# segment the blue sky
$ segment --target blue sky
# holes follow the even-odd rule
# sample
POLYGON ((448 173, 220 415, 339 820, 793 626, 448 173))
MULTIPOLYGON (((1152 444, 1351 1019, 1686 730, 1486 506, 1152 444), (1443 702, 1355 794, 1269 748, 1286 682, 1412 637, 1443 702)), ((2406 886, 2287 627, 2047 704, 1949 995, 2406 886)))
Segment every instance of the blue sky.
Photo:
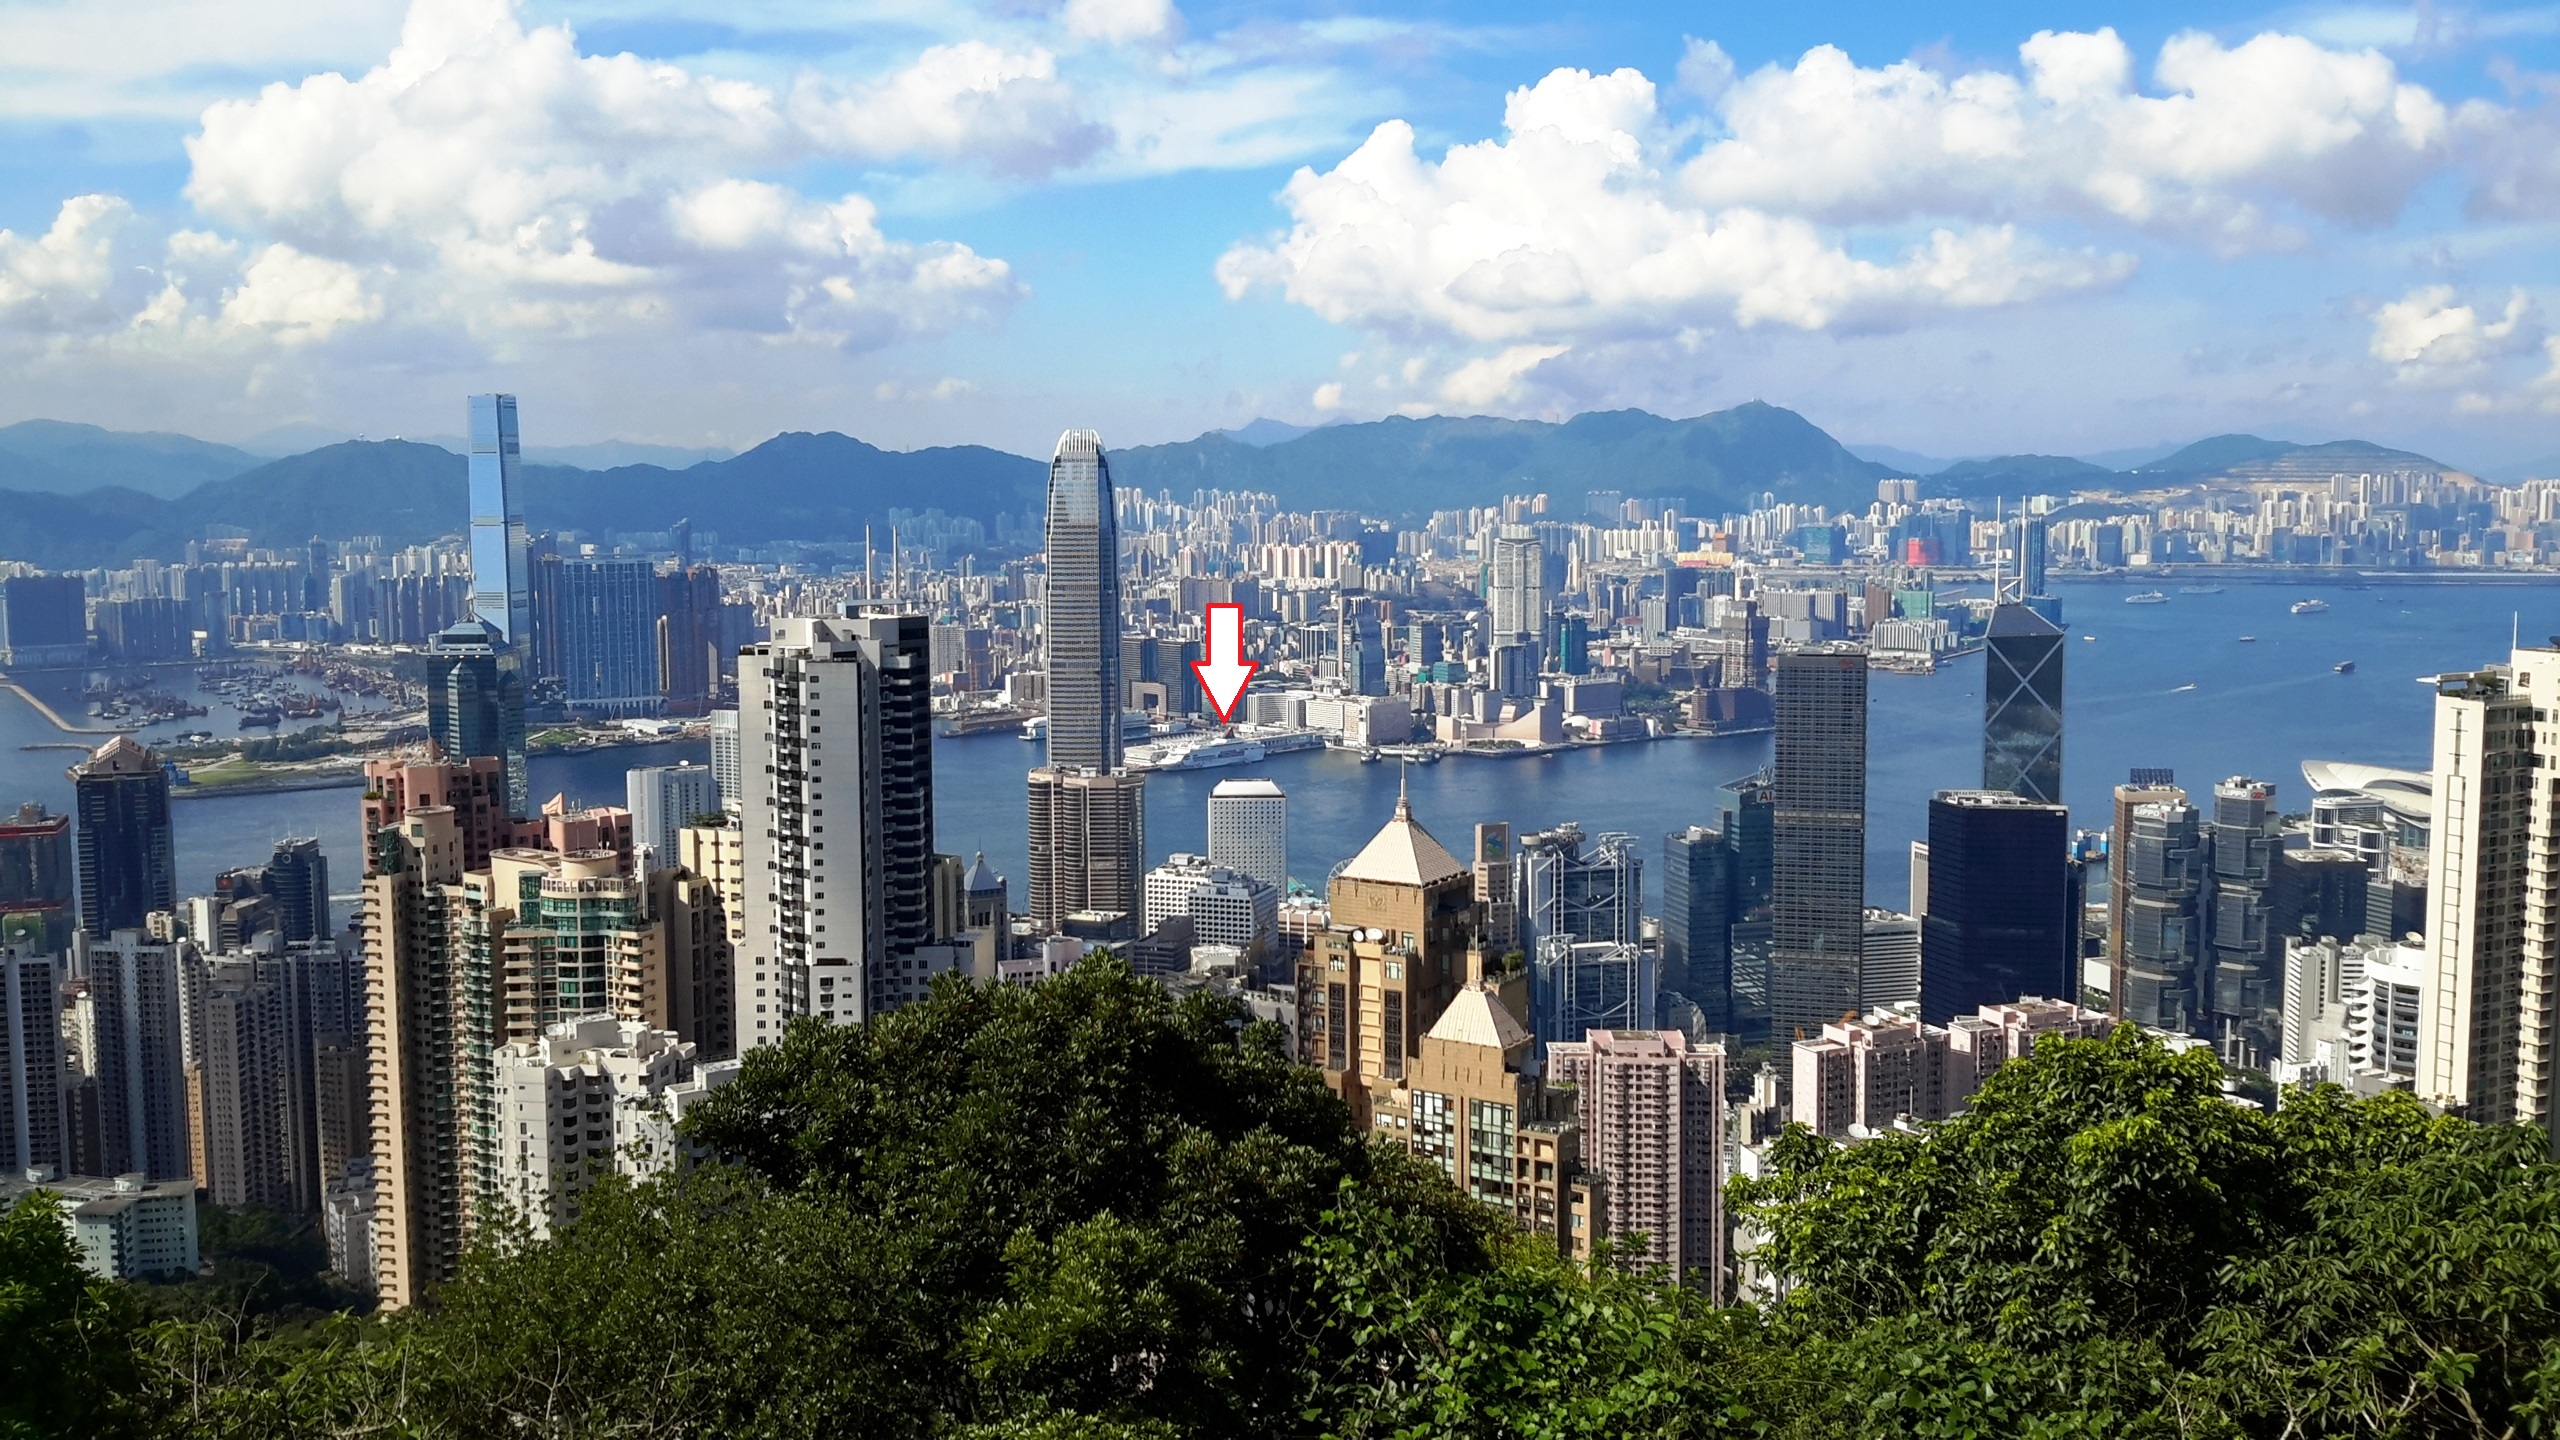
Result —
POLYGON ((1406 413, 1565 414, 1624 405, 1686 415, 1758 398, 1796 408, 1844 439, 1949 455, 2026 450, 2089 454, 2237 429, 2304 439, 2364 435, 2488 469, 2559 456, 2560 8, 2333 6, 2238 12, 2098 5, 1794 6, 1245 5, 1155 0, 892 0, 888 3, 494 0, 0 0, 0 423, 40 415, 243 439, 292 425, 367 434, 454 432, 465 391, 507 387, 523 396, 529 440, 748 445, 780 429, 838 428, 893 447, 977 441, 1035 453, 1070 423, 1142 444, 1267 415, 1302 423, 1406 413))

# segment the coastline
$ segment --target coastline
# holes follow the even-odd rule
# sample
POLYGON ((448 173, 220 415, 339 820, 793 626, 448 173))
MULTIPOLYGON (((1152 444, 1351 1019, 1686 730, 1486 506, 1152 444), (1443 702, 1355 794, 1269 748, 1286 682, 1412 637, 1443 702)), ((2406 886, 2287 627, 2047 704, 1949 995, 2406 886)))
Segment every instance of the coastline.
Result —
POLYGON ((235 783, 200 786, 193 784, 171 786, 169 792, 171 800, 282 793, 311 790, 359 787, 367 782, 362 771, 324 774, 292 775, 247 779, 235 783))
POLYGON ((13 677, 0 676, 0 685, 16 695, 58 730, 68 734, 108 736, 131 733, 127 727, 94 727, 70 724, 48 703, 13 677))

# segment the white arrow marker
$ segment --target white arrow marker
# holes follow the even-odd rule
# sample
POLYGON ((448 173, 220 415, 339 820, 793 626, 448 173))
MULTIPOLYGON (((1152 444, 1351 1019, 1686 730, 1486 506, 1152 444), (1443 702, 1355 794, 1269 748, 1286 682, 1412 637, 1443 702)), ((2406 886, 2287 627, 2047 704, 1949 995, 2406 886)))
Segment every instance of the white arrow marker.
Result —
POLYGON ((1191 668, 1222 724, 1232 723, 1233 714, 1250 679, 1259 668, 1258 663, 1243 660, 1241 605, 1236 603, 1212 603, 1206 606, 1207 658, 1192 662, 1191 668))

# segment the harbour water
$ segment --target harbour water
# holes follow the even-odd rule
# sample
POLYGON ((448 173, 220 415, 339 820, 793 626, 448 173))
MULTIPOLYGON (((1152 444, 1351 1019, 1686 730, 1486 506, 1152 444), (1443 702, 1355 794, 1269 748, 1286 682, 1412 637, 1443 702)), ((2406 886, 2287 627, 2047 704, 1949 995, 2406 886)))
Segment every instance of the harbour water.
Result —
MULTIPOLYGON (((2105 825, 2111 789, 2133 765, 2170 767, 2192 789, 2238 773, 2276 781, 2285 810, 2308 808, 2299 766, 2308 757, 2425 767, 2433 694, 2417 677, 2502 659, 2514 633, 2533 643, 2560 633, 2560 587, 2378 581, 2363 589, 2326 584, 2228 582, 2221 594, 2172 593, 2168 604, 2126 606, 2127 585, 2060 583, 2067 622, 2065 784, 2076 825, 2105 825), (2292 616, 2292 602, 2317 596, 2331 603, 2327 614, 2292 616)), ((1390 814, 1399 782, 1409 783, 1417 817, 1455 852, 1478 821, 1507 820, 1523 832, 1566 822, 1637 835, 1647 857, 1647 887, 1658 895, 1661 837, 1713 817, 1713 788, 1768 763, 1772 743, 1767 735, 1618 745, 1523 760, 1454 759, 1408 770, 1338 752, 1299 752, 1244 766, 1149 777, 1148 856, 1205 847, 1205 797, 1220 780, 1263 775, 1289 790, 1291 873, 1313 885, 1364 842, 1390 814)), ((1904 903, 1909 841, 1922 837, 1929 794, 1979 783, 1982 659, 1976 654, 1925 677, 1875 673, 1871 679, 1868 897, 1881 906, 1904 903)), ((186 800, 175 807, 181 887, 205 889, 218 869, 261 861, 277 837, 319 836, 344 892, 359 869, 357 788, 186 800)), ((937 745, 937 843, 964 856, 981 849, 1024 899, 1023 777, 1038 749, 1002 732, 937 745)), ((96 739, 60 733, 17 696, 0 691, 0 805, 34 798, 60 811, 70 804, 70 750, 20 748, 96 739)), ((620 804, 626 766, 708 760, 705 744, 677 742, 535 758, 533 793, 620 804)))

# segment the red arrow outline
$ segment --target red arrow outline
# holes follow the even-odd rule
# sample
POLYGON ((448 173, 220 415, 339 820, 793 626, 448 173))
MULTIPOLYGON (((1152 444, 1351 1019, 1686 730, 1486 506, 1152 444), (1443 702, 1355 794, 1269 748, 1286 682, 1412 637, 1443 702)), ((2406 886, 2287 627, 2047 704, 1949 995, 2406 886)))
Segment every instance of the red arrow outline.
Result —
POLYGON ((1207 702, 1216 712, 1221 724, 1233 724, 1233 715, 1260 664, 1242 657, 1243 639, 1241 604, 1233 602, 1211 602, 1206 605, 1204 614, 1206 658, 1189 663, 1207 702), (1235 632, 1237 653, 1228 664, 1242 664, 1246 672, 1235 690, 1233 699, 1221 708, 1216 692, 1204 671, 1219 661, 1216 653, 1217 627, 1214 613, 1221 610, 1236 611, 1235 632))

